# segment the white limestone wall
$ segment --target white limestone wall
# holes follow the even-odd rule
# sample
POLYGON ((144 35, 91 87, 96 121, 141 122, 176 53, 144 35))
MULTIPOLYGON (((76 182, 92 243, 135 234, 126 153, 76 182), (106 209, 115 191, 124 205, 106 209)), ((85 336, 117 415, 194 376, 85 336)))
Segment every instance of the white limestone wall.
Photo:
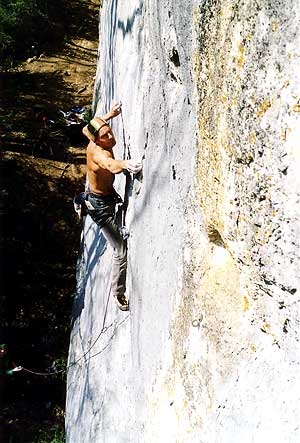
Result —
MULTIPOLYGON (((94 112, 100 116, 114 101, 122 101, 124 128, 120 117, 113 122, 118 141, 116 156, 123 157, 123 133, 131 156, 143 159, 143 174, 133 180, 126 223, 130 229, 128 287, 130 313, 118 312, 109 293, 111 250, 105 243, 97 227, 87 218, 83 228, 81 256, 78 265, 78 292, 75 300, 69 358, 66 418, 67 442, 72 443, 219 443, 262 442, 295 443, 300 441, 299 322, 299 137, 300 86, 299 77, 299 8, 296 0, 250 1, 131 1, 106 0, 101 11, 99 57, 94 100, 94 112)), ((120 193, 124 192, 124 177, 120 174, 115 185, 120 193)))

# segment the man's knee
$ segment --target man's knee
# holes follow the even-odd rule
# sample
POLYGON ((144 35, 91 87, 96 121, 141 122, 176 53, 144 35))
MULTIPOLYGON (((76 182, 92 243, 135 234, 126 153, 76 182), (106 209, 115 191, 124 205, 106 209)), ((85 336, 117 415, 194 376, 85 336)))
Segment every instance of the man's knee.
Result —
POLYGON ((127 246, 124 241, 121 241, 121 242, 115 245, 114 250, 114 256, 122 258, 122 257, 126 258, 127 256, 127 246))

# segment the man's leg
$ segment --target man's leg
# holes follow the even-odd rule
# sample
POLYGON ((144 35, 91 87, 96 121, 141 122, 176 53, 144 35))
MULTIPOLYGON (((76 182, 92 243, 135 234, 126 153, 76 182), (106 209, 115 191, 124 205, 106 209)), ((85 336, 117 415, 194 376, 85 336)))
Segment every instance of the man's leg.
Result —
POLYGON ((126 303, 128 308, 128 304, 125 299, 126 283, 127 261, 127 242, 122 237, 116 224, 112 219, 102 227, 102 231, 104 236, 108 242, 114 249, 113 253, 112 274, 112 292, 113 296, 117 298, 120 303, 126 308, 126 303))

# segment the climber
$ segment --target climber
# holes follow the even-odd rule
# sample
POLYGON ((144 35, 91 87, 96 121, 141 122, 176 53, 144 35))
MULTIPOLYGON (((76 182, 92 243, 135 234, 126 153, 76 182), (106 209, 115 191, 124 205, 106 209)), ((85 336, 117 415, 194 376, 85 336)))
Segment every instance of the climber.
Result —
POLYGON ((87 147, 87 173, 88 189, 86 193, 85 202, 88 213, 94 222, 98 224, 101 229, 103 234, 107 241, 114 249, 113 255, 112 272, 112 293, 115 298, 117 306, 124 311, 129 310, 129 303, 126 296, 127 244, 123 237, 115 220, 115 208, 117 203, 121 203, 122 200, 115 190, 113 186, 115 175, 125 171, 136 174, 142 170, 142 164, 140 161, 130 160, 118 160, 114 158, 113 149, 116 143, 114 135, 108 121, 121 113, 121 104, 115 104, 108 113, 101 117, 95 117, 82 129, 83 133, 90 141, 87 147))

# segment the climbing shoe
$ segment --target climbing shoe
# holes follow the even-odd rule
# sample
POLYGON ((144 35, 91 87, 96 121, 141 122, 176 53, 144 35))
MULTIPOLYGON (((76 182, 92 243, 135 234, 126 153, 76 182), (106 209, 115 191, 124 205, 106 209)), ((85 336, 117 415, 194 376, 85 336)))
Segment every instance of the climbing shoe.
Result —
POLYGON ((125 294, 121 294, 119 295, 115 295, 114 297, 117 305, 120 310, 124 311, 128 311, 129 309, 129 303, 126 298, 126 296, 125 294))

